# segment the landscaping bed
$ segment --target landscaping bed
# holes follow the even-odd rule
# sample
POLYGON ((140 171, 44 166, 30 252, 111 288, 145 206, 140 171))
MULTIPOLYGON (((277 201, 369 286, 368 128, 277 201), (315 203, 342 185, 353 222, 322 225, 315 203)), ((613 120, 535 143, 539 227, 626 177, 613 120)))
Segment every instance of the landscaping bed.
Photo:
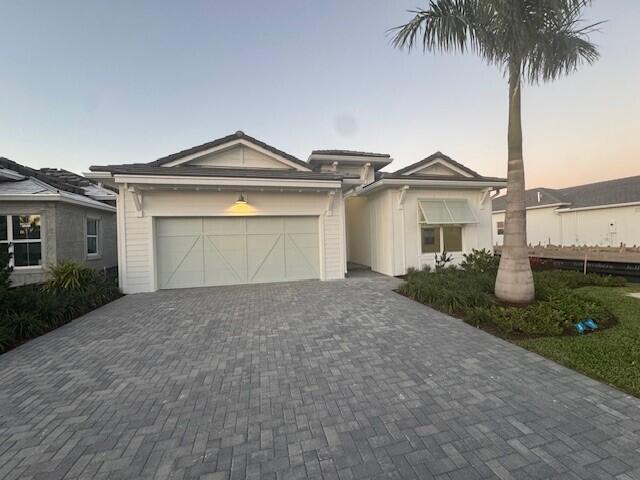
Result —
POLYGON ((47 283, 40 285, 34 285, 11 288, 9 280, 10 272, 8 268, 0 269, 0 354, 17 346, 32 338, 36 337, 67 323, 76 318, 121 296, 116 283, 87 266, 79 263, 65 262, 49 270, 47 283))
POLYGON ((468 323, 600 380, 607 382, 640 397, 640 300, 627 295, 634 287, 625 287, 626 282, 623 278, 562 270, 534 271, 536 298, 530 305, 523 307, 499 304, 493 293, 499 260, 486 251, 475 251, 467 256, 460 267, 441 265, 434 271, 411 271, 397 291, 403 295, 459 318, 468 323), (574 325, 589 318, 593 319, 599 325, 597 330, 579 336, 574 325))

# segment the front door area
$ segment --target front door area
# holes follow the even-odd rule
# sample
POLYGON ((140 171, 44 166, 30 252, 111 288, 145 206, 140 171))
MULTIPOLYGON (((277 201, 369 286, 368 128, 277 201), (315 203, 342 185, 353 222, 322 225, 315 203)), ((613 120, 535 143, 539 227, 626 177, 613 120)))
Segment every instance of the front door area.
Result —
POLYGON ((283 217, 257 216, 253 217, 199 217, 157 218, 155 226, 156 234, 155 242, 158 288, 163 289, 255 283, 265 283, 320 278, 318 216, 301 216, 283 217))

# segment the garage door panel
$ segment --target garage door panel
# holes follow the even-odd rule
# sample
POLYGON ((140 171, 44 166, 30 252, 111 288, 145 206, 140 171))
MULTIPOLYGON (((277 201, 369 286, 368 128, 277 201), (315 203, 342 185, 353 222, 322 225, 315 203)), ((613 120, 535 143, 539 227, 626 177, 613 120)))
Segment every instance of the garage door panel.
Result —
POLYGON ((205 235, 204 252, 204 262, 205 284, 210 285, 239 284, 246 283, 246 248, 244 235, 205 235))
POLYGON ((202 262, 203 254, 203 243, 201 237, 197 236, 187 236, 184 235, 176 237, 159 237, 158 242, 158 251, 162 253, 158 259, 158 276, 160 288, 175 288, 199 286, 203 281, 203 266, 202 262))
POLYGON ((205 234, 220 235, 245 235, 245 224, 246 222, 244 218, 213 217, 203 218, 203 231, 205 234))
POLYGON ((194 218, 186 217, 184 218, 179 218, 161 219, 157 222, 156 229, 158 236, 195 235, 199 235, 202 231, 202 218, 194 218))
POLYGON ((319 268, 318 239, 317 234, 286 234, 285 238, 286 266, 286 277, 293 280, 310 279, 319 277, 319 268))
POLYGON ((318 222, 317 218, 309 217, 284 217, 284 228, 286 233, 300 233, 313 234, 317 235, 318 231, 318 222))
POLYGON ((250 217, 246 219, 247 235, 251 235, 256 234, 260 235, 265 234, 281 234, 283 230, 283 221, 282 217, 250 217))
POLYGON ((318 217, 203 217, 197 218, 161 218, 156 221, 156 256, 159 288, 174 288, 248 283, 260 283, 319 278, 319 250, 318 217))
POLYGON ((252 283, 265 283, 286 280, 285 273, 285 262, 283 235, 281 234, 266 235, 262 234, 256 235, 247 235, 247 250, 248 268, 249 276, 248 281, 252 283))

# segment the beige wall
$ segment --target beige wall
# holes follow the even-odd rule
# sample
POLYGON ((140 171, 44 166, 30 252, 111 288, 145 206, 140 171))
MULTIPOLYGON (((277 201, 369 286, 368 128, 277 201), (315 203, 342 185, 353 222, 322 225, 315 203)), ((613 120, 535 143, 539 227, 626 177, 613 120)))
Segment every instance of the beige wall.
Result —
POLYGON ((491 202, 486 197, 484 204, 480 203, 483 197, 482 190, 423 188, 411 188, 406 193, 402 205, 400 205, 400 189, 385 189, 369 196, 371 243, 371 269, 384 274, 396 276, 405 274, 409 268, 421 269, 424 265, 435 266, 435 254, 422 254, 418 217, 418 200, 430 198, 463 198, 468 200, 470 207, 478 220, 477 224, 464 225, 462 232, 463 252, 451 253, 456 264, 462 260, 462 254, 473 249, 484 249, 492 250, 491 223, 491 202))
MULTIPOLYGON (((550 244, 559 245, 562 241, 562 218, 555 212, 558 207, 549 207, 547 208, 541 208, 531 209, 527 211, 527 243, 533 245, 546 245, 550 244)), ((493 233, 493 238, 496 245, 503 245, 503 236, 497 234, 497 223, 504 220, 504 213, 496 213, 492 215, 493 233)))
POLYGON ((371 266, 370 222, 370 217, 368 205, 368 199, 365 197, 354 197, 345 199, 345 208, 347 232, 347 257, 348 261, 367 266, 371 266))
POLYGON ((343 278, 346 267, 344 220, 344 207, 340 191, 334 197, 332 216, 327 214, 328 198, 326 191, 302 193, 292 191, 278 192, 246 191, 247 206, 235 206, 234 203, 238 196, 238 191, 182 191, 162 190, 144 191, 142 205, 144 210, 141 217, 136 210, 132 194, 121 187, 118 205, 120 253, 119 261, 121 286, 125 293, 147 292, 157 290, 154 251, 154 218, 161 216, 244 216, 267 215, 275 216, 296 215, 318 216, 320 224, 321 276, 323 280, 343 278))
POLYGON ((640 245, 640 205, 623 207, 573 211, 559 214, 562 220, 562 240, 564 245, 616 246, 622 243, 629 245, 640 245))
MULTIPOLYGON (((399 242, 404 241, 404 262, 397 257, 394 275, 404 274, 408 268, 421 269, 424 265, 435 266, 435 254, 422 254, 420 232, 418 222, 418 199, 445 198, 466 199, 478 222, 473 224, 464 224, 462 230, 462 252, 451 252, 455 264, 462 261, 464 253, 469 252, 473 249, 483 249, 492 250, 491 219, 491 202, 487 195, 483 204, 480 203, 483 197, 482 190, 450 189, 412 189, 407 191, 402 209, 395 207, 398 228, 404 222, 404 229, 397 228, 396 231, 404 231, 405 235, 399 242)), ((399 192, 395 191, 393 196, 396 206, 399 201, 399 192)))
MULTIPOLYGON (((527 210, 527 242, 532 245, 540 244, 544 245, 548 244, 569 246, 574 245, 605 246, 616 246, 622 243, 629 245, 640 245, 640 206, 621 207, 561 212, 557 212, 557 207, 531 209, 527 210)), ((504 221, 504 213, 495 213, 492 217, 494 239, 497 245, 502 245, 503 238, 496 235, 497 221, 504 221)))
POLYGON ((392 229, 393 221, 391 203, 391 194, 390 190, 382 190, 372 194, 367 197, 369 206, 370 224, 371 270, 388 275, 393 275, 393 240, 392 229))

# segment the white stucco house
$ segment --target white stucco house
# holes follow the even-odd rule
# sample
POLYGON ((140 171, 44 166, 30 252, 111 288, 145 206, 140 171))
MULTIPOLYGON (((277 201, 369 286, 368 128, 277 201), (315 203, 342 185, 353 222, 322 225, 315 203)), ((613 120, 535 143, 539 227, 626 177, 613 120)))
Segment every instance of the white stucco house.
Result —
POLYGON ((459 260, 463 252, 476 248, 492 248, 491 207, 490 192, 506 186, 505 179, 482 176, 439 152, 393 173, 380 171, 393 161, 387 154, 337 150, 314 150, 306 162, 239 131, 234 134, 147 163, 91 167, 90 178, 118 186, 118 244, 120 286, 125 293, 148 292, 158 289, 315 279, 328 280, 344 278, 348 261, 360 264, 387 275, 402 275, 411 267, 418 268, 434 262, 434 255, 446 249, 459 260))
MULTIPOLYGON (((577 245, 614 247, 623 244, 629 246, 640 245, 640 175, 560 189, 541 188, 531 189, 525 192, 527 214, 527 240, 530 245, 544 245, 567 246, 577 245)), ((505 196, 493 199, 493 224, 494 238, 497 245, 502 245, 503 239, 505 196)))

